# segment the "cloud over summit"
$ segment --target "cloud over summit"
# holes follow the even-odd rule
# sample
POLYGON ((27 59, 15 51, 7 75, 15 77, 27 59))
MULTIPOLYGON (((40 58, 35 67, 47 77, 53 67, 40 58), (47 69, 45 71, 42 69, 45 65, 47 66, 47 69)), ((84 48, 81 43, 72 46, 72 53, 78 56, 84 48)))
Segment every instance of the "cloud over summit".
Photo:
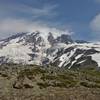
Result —
POLYGON ((21 32, 25 32, 36 31, 36 30, 41 31, 57 31, 55 32, 59 31, 60 33, 60 29, 54 28, 50 28, 51 25, 53 27, 56 23, 49 21, 50 20, 52 20, 56 15, 57 17, 57 13, 56 10, 58 6, 58 4, 53 4, 47 3, 40 5, 40 2, 38 2, 38 5, 35 5, 35 1, 31 3, 33 3, 33 5, 29 5, 24 3, 20 3, 15 1, 16 2, 9 2, 5 3, 4 1, 0 3, 0 37, 6 37, 10 35, 8 34, 13 34, 21 32), (49 27, 48 23, 52 23, 51 24, 49 27), (48 20, 46 20, 47 18, 48 20))
POLYGON ((45 34, 46 33, 52 32, 53 33, 56 35, 59 34, 57 35, 64 34, 70 34, 74 33, 70 31, 67 29, 61 29, 52 27, 47 24, 43 22, 35 21, 33 22, 21 19, 5 19, 4 21, 3 19, 0 23, 0 34, 1 32, 0 36, 1 34, 5 34, 1 36, 5 37, 5 36, 13 33, 26 32, 30 32, 39 31, 45 34))

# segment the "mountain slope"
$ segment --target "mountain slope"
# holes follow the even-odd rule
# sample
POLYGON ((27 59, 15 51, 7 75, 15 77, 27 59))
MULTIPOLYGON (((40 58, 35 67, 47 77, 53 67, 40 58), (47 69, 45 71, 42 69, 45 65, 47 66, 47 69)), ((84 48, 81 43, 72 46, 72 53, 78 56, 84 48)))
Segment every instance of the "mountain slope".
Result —
POLYGON ((90 66, 96 66, 94 67, 100 66, 100 43, 97 43, 81 42, 79 40, 74 42, 69 35, 64 34, 56 36, 52 33, 50 32, 46 34, 39 32, 34 32, 30 33, 25 33, 17 34, 13 36, 8 38, 1 41, 0 42, 0 62, 1 64, 6 63, 11 63, 32 64, 43 65, 47 65, 49 64, 61 67, 68 67, 68 68, 90 66))

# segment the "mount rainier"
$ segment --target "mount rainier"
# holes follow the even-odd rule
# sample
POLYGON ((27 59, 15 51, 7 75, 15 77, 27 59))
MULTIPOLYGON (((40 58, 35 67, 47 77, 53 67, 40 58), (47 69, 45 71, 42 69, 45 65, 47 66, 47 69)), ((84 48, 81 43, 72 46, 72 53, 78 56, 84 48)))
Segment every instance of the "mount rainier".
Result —
POLYGON ((79 40, 75 41, 69 35, 63 34, 56 36, 52 33, 50 32, 46 34, 42 33, 43 32, 35 31, 37 32, 26 33, 22 33, 14 35, 8 38, 4 39, 0 41, 0 64, 10 63, 21 64, 28 64, 45 65, 51 65, 61 67, 73 68, 78 67, 89 67, 91 66, 98 67, 96 66, 100 67, 100 43, 93 43, 79 40))

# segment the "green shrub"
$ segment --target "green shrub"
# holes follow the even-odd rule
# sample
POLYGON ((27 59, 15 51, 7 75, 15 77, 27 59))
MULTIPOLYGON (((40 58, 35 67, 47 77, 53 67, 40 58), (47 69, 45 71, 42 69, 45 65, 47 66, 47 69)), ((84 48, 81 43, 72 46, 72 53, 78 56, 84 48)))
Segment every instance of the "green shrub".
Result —
POLYGON ((46 82, 42 83, 43 82, 38 82, 37 84, 40 88, 40 89, 49 87, 51 85, 46 82))
POLYGON ((45 81, 46 80, 56 80, 56 76, 52 75, 44 75, 40 78, 45 81))
POLYGON ((81 85, 88 88, 100 88, 100 85, 98 84, 87 82, 80 82, 80 86, 81 85))
POLYGON ((46 71, 42 69, 38 68, 31 68, 33 69, 29 69, 21 70, 18 74, 18 79, 23 78, 26 76, 27 77, 30 79, 34 79, 34 76, 45 73, 46 71))

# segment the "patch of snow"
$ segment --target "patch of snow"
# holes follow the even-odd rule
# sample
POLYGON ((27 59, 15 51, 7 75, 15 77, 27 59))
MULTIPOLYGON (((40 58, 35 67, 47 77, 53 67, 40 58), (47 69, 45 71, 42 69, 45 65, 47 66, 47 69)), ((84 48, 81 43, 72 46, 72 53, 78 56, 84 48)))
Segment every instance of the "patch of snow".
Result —
POLYGON ((17 43, 11 43, 13 44, 9 44, 1 49, 0 50, 0 56, 4 56, 9 58, 10 59, 15 63, 22 63, 23 62, 28 63, 29 59, 30 61, 30 56, 28 54, 33 52, 30 50, 28 46, 24 46, 17 43))
POLYGON ((60 58, 60 64, 57 66, 61 67, 62 67, 62 66, 65 62, 67 66, 68 62, 69 64, 70 59, 74 54, 76 50, 75 48, 73 51, 72 49, 70 53, 63 54, 60 58))
POLYGON ((98 63, 98 67, 100 67, 100 53, 95 53, 97 54, 90 55, 92 56, 92 60, 96 61, 98 63))
POLYGON ((70 69, 73 65, 73 64, 77 62, 77 60, 73 60, 75 61, 72 61, 70 66, 67 68, 70 69))
POLYGON ((70 66, 67 68, 70 69, 73 65, 73 64, 77 62, 77 60, 84 54, 79 54, 81 55, 76 56, 74 61, 72 61, 70 66))
POLYGON ((79 59, 83 54, 79 54, 79 55, 75 57, 75 59, 79 59))
POLYGON ((76 64, 80 64, 86 61, 87 60, 83 60, 79 62, 76 64))
POLYGON ((20 39, 21 38, 18 38, 10 40, 11 41, 9 43, 13 44, 11 43, 17 43, 20 39))

